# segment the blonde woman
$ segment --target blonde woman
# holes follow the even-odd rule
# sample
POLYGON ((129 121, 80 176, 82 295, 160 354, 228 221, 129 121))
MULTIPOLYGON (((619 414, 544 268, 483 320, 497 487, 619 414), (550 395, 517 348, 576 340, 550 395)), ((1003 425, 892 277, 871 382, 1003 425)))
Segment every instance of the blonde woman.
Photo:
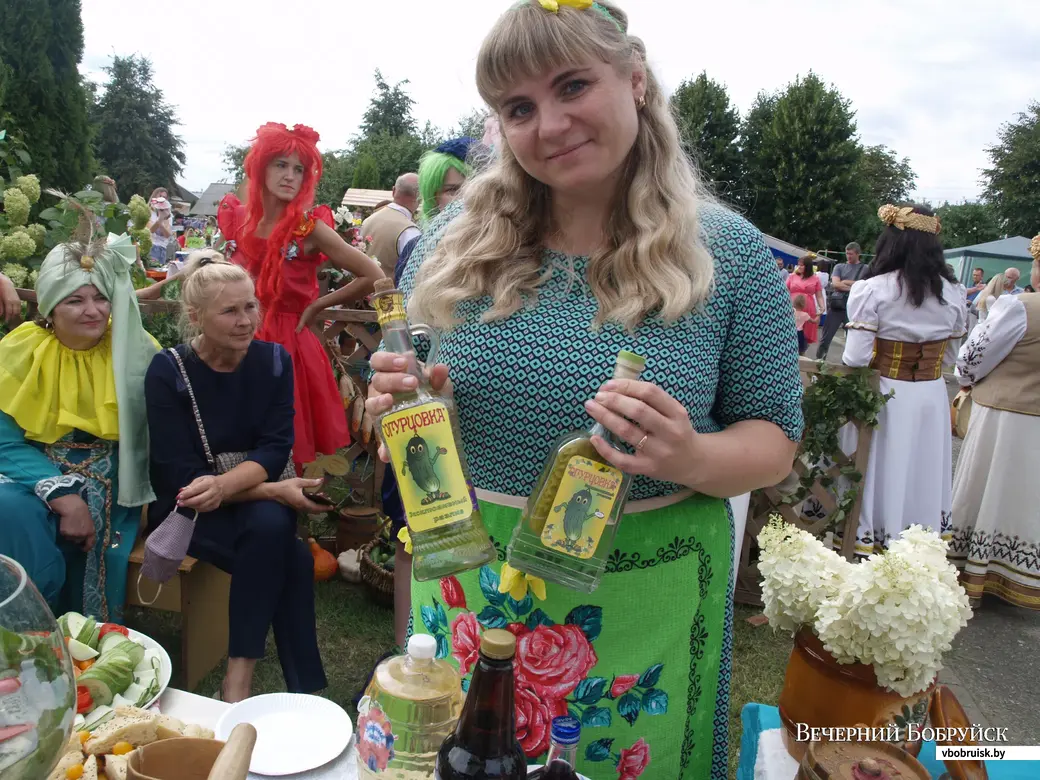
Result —
POLYGON ((990 281, 978 296, 976 300, 976 307, 978 311, 980 322, 986 320, 995 303, 1005 291, 1006 279, 1004 273, 997 273, 990 281))
MULTIPOLYGON (((949 557, 962 571, 962 581, 970 598, 978 601, 986 591, 1013 605, 1040 610, 1040 508, 1036 500, 1034 482, 1040 462, 1040 295, 1033 293, 1003 295, 990 307, 990 316, 975 329, 957 357, 957 374, 962 387, 972 389, 973 408, 953 484, 953 536, 949 557)), ((1032 240, 1030 249, 1034 257, 1031 273, 1032 287, 1040 286, 1040 234, 1032 240)))
MULTIPOLYGON (((621 454, 596 437, 595 446, 611 464, 636 476, 606 575, 591 596, 524 576, 500 563, 437 582, 413 582, 413 630, 437 635, 441 651, 470 675, 480 633, 489 626, 506 627, 518 636, 515 697, 518 738, 533 764, 548 749, 550 719, 569 710, 583 716, 579 771, 590 778, 639 778, 725 778, 732 612, 729 590, 734 530, 725 499, 778 481, 789 473, 802 426, 795 332, 791 305, 761 235, 746 221, 708 200, 683 155, 664 91, 648 67, 642 41, 629 34, 626 14, 608 1, 580 8, 545 1, 518 3, 503 15, 482 44, 476 85, 502 125, 499 157, 425 233, 402 279, 412 317, 442 329, 442 365, 430 367, 433 386, 455 395, 482 516, 502 555, 552 442, 560 433, 600 422, 629 445, 621 454), (621 348, 647 356, 646 381, 603 384, 621 348)), ((385 413, 394 394, 415 385, 399 355, 376 354, 370 412, 385 413)))
POLYGON ((210 249, 193 252, 181 281, 187 343, 154 356, 144 383, 151 442, 151 472, 157 497, 148 514, 153 526, 162 521, 175 506, 199 512, 189 553, 231 574, 229 661, 220 696, 231 703, 250 696, 255 662, 264 656, 267 633, 273 628, 287 689, 291 692, 314 693, 327 685, 316 640, 313 586, 313 559, 306 545, 296 537, 296 511, 323 511, 303 494, 303 488, 318 487, 320 480, 280 479, 293 448, 293 375, 291 358, 281 345, 254 340, 260 311, 249 272, 210 249), (245 461, 224 473, 213 473, 195 418, 193 402, 197 405, 211 454, 245 453, 245 461))

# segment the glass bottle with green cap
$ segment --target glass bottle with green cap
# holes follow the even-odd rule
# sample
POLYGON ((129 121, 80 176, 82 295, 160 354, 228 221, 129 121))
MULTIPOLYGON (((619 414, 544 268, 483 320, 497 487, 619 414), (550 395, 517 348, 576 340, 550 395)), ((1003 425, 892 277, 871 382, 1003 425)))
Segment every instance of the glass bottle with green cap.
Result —
POLYGON ((495 559, 496 553, 483 523, 467 465, 453 399, 432 389, 417 359, 413 343, 413 333, 425 335, 431 343, 427 364, 434 365, 439 345, 438 332, 422 324, 408 324, 402 294, 388 278, 376 282, 372 303, 376 310, 386 351, 405 357, 407 364, 406 371, 417 379, 416 389, 395 393, 392 407, 378 419, 377 430, 387 450, 396 477, 413 547, 413 576, 419 581, 439 578, 478 568, 495 559))
MULTIPOLYGON (((611 465, 601 457, 590 441, 597 435, 621 452, 622 445, 619 439, 597 421, 587 429, 563 434, 553 446, 512 536, 507 553, 509 565, 522 572, 578 590, 590 593, 597 589, 611 551, 631 483, 631 476, 611 465)), ((643 357, 628 351, 622 351, 617 355, 613 379, 638 379, 646 365, 643 357)))

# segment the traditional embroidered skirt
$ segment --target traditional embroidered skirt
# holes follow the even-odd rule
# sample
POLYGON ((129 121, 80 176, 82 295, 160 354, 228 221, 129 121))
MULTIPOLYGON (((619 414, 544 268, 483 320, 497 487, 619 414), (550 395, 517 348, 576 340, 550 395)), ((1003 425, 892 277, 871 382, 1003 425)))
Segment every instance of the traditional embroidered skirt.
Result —
POLYGON ((953 534, 949 558, 962 572, 962 583, 971 598, 980 598, 984 592, 991 593, 1014 605, 1032 609, 1040 609, 1040 507, 1036 500, 1035 484, 1040 457, 1040 417, 990 408, 974 403, 968 431, 962 447, 953 490, 953 534))
POLYGON ((515 697, 518 736, 531 764, 541 763, 548 748, 552 717, 570 712, 583 722, 578 771, 594 780, 643 777, 658 780, 721 780, 727 776, 728 691, 732 648, 732 603, 730 597, 732 525, 725 501, 696 495, 666 507, 624 515, 601 585, 592 595, 546 582, 546 601, 540 601, 530 589, 520 601, 499 591, 501 566, 521 509, 480 501, 482 517, 499 553, 499 562, 458 576, 412 585, 413 629, 436 636, 440 655, 458 663, 467 687, 484 628, 505 628, 518 636, 515 697))

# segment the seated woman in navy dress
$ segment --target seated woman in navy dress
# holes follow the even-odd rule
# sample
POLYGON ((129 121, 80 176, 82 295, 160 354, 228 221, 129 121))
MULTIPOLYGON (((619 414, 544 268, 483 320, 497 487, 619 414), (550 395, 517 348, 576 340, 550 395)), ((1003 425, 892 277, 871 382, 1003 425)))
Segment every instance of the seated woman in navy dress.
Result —
POLYGON ((229 663, 220 694, 224 701, 240 701, 250 695, 255 662, 264 656, 267 633, 272 626, 288 691, 312 693, 327 686, 316 638, 312 555, 296 534, 297 511, 324 511, 303 494, 303 488, 319 486, 320 480, 291 479, 278 481, 290 459, 293 442, 293 378, 291 358, 281 345, 254 340, 260 313, 249 273, 211 249, 194 252, 183 275, 182 295, 188 342, 176 348, 191 387, 185 382, 175 356, 168 350, 156 355, 146 375, 145 390, 151 439, 151 474, 157 499, 148 514, 154 526, 176 507, 199 512, 189 554, 231 573, 229 663), (209 464, 191 403, 193 393, 212 455, 245 453, 245 461, 224 473, 216 474, 209 464))

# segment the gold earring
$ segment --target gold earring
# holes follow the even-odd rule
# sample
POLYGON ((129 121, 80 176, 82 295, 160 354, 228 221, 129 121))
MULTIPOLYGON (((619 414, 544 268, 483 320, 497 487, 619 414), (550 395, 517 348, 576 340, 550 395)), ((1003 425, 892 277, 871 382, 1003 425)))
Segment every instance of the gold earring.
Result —
POLYGON ((646 105, 646 101, 645 96, 640 96, 636 102, 637 110, 642 110, 646 105))

